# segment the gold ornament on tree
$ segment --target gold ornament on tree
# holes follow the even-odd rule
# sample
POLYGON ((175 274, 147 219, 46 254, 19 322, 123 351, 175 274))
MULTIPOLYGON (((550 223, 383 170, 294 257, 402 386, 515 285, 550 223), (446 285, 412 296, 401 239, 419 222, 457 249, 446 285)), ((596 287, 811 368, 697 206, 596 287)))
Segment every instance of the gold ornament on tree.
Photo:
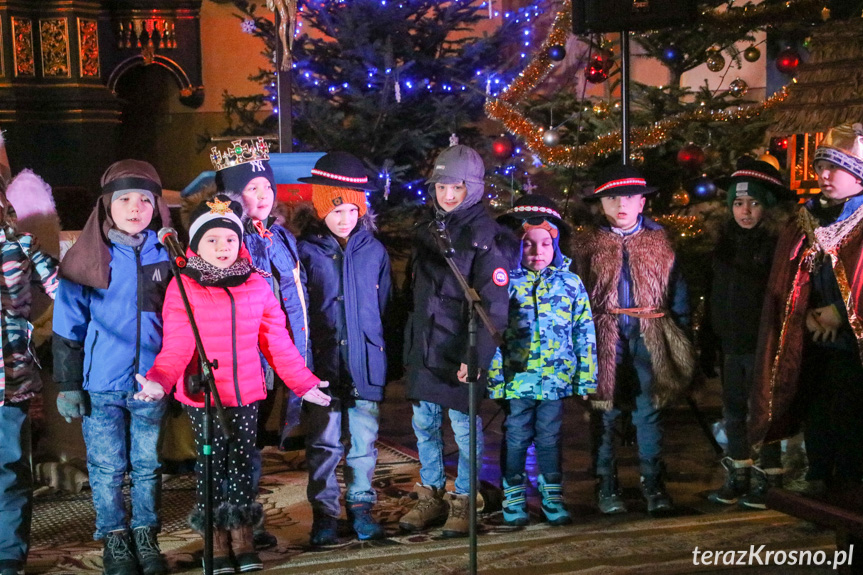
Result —
POLYGON ((674 193, 671 202, 671 206, 676 207, 683 207, 687 206, 690 202, 690 198, 688 193, 682 189, 674 193))
POLYGON ((603 101, 599 101, 593 105, 592 110, 595 116, 599 119, 604 119, 608 116, 609 112, 609 107, 607 103, 603 101))
POLYGON ((747 93, 748 89, 748 85, 745 81, 740 78, 737 78, 729 84, 729 91, 733 96, 738 97, 742 97, 747 93))
POLYGON ((721 72, 725 67, 726 63, 725 59, 720 52, 716 50, 712 50, 709 54, 706 60, 706 65, 708 69, 712 72, 721 72))
POLYGON ((266 0, 268 9, 278 14, 279 22, 278 34, 282 45, 282 61, 277 64, 282 71, 286 71, 291 69, 291 57, 297 18, 297 4, 298 0, 266 0))

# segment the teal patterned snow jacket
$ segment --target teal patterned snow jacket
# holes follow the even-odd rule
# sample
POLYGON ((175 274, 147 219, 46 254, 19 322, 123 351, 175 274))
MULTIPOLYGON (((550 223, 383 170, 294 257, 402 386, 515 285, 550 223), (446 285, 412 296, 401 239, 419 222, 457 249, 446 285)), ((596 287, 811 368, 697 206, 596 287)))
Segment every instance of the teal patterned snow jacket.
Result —
POLYGON ((490 397, 498 399, 518 399, 557 400, 574 394, 583 395, 595 392, 597 363, 595 331, 587 292, 580 278, 569 270, 570 258, 563 258, 562 266, 551 265, 539 272, 521 268, 510 273, 509 291, 510 295, 509 322, 504 334, 504 345, 495 353, 488 375, 490 397))

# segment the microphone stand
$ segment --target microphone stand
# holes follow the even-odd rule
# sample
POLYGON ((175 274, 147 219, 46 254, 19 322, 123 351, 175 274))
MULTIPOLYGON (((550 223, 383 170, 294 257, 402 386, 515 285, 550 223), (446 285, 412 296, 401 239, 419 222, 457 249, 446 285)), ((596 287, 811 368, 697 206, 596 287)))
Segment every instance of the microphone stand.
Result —
POLYGON ((201 368, 200 384, 205 396, 203 421, 204 435, 201 450, 204 457, 203 473, 204 479, 204 545, 203 562, 205 575, 213 575, 213 489, 212 458, 213 426, 211 411, 215 407, 220 427, 225 438, 229 439, 232 434, 215 382, 213 370, 218 368, 217 360, 210 362, 207 358, 200 335, 181 276, 179 263, 174 257, 171 264, 172 271, 177 284, 194 337, 201 368))
POLYGON ((470 471, 469 476, 469 573, 473 575, 477 574, 477 515, 476 502, 478 490, 477 463, 476 449, 477 445, 476 420, 477 416, 477 388, 479 376, 477 333, 477 317, 499 347, 504 342, 501 335, 496 329, 482 304, 482 300, 476 290, 468 284, 466 279, 453 260, 455 252, 443 221, 435 220, 436 229, 433 235, 441 252, 463 291, 468 304, 468 329, 467 384, 469 388, 469 456, 470 471))

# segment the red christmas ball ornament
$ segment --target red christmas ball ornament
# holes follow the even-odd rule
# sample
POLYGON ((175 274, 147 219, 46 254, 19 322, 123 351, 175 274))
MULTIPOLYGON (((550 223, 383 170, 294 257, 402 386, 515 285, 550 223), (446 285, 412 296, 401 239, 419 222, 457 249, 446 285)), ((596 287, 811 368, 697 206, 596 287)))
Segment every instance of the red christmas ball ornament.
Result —
POLYGON ((690 143, 678 150, 677 159, 678 164, 686 168, 697 169, 704 163, 706 157, 704 150, 700 147, 692 143, 690 143))
POLYGON ((800 63, 800 56, 798 52, 792 48, 788 48, 778 54, 775 63, 776 67, 781 73, 791 75, 795 74, 800 63))
POLYGON ((512 155, 513 149, 513 143, 507 136, 501 136, 492 141, 492 150, 495 156, 502 159, 508 158, 512 155))
POLYGON ((592 83, 601 83, 607 80, 612 64, 610 60, 597 56, 592 59, 585 69, 585 79, 592 83))

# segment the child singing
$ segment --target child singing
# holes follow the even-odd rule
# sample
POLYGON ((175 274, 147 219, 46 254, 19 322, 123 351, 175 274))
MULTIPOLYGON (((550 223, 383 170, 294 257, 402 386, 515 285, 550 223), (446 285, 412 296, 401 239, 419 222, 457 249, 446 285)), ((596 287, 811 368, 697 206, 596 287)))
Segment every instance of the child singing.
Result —
MULTIPOLYGON (((212 451, 215 520, 213 572, 217 574, 260 570, 263 565, 253 546, 253 527, 261 519, 262 506, 255 502, 256 492, 252 477, 252 459, 256 443, 258 405, 267 393, 258 353, 258 348, 283 381, 296 393, 312 403, 329 405, 329 397, 318 388, 327 386, 308 370, 285 327, 285 317, 266 280, 252 265, 247 251, 242 244, 243 229, 240 204, 223 195, 218 195, 210 201, 205 201, 193 212, 189 232, 190 241, 188 266, 183 269, 183 282, 209 360, 219 362, 214 374, 216 386, 230 423, 232 438, 226 439, 218 428, 214 432, 212 451)), ((193 333, 176 283, 173 279, 167 290, 163 315, 165 324, 163 347, 145 378, 138 376, 143 389, 134 397, 144 400, 158 400, 172 390, 181 377, 195 375, 198 370, 193 333)), ((178 400, 185 405, 192 421, 199 452, 199 469, 203 468, 202 453, 204 405, 200 396, 179 385, 175 393, 178 400)), ((197 507, 189 519, 193 528, 203 532, 204 484, 198 475, 197 507)))

